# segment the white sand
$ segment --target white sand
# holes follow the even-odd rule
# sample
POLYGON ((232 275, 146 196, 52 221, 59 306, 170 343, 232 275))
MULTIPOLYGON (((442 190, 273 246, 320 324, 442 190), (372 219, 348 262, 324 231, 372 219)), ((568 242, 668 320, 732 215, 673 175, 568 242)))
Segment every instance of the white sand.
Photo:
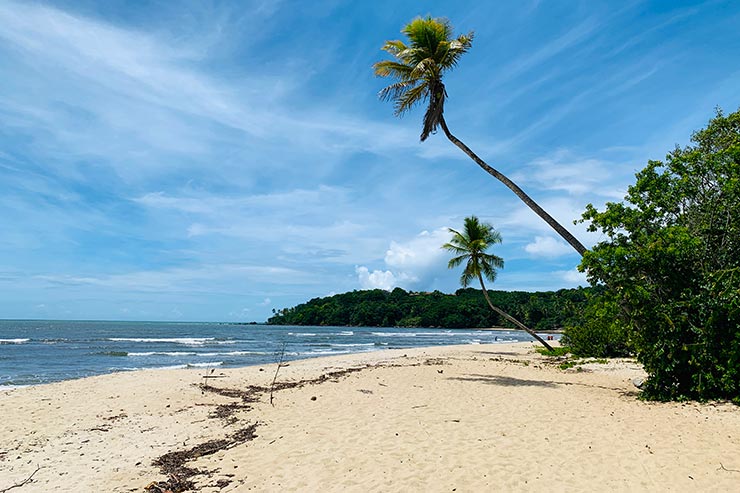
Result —
MULTIPOLYGON (((649 403, 638 401, 631 379, 642 374, 638 365, 625 361, 586 365, 585 371, 559 370, 524 344, 480 345, 386 351, 300 361, 280 370, 278 382, 310 379, 338 369, 373 365, 334 380, 276 392, 274 408, 266 395, 249 410, 237 411, 233 425, 209 416, 215 405, 238 401, 198 389, 205 371, 187 370, 136 371, 0 392, 0 491, 25 479, 40 466, 32 481, 12 493, 64 491, 141 492, 148 483, 167 479, 150 463, 160 455, 222 437, 257 421, 256 439, 190 462, 188 466, 212 472, 192 478, 203 491, 740 491, 740 408, 729 404, 649 403), (215 486, 218 480, 231 482, 222 488, 215 486)), ((270 385, 276 365, 222 371, 225 378, 209 379, 213 386, 244 389, 248 384, 270 385)))

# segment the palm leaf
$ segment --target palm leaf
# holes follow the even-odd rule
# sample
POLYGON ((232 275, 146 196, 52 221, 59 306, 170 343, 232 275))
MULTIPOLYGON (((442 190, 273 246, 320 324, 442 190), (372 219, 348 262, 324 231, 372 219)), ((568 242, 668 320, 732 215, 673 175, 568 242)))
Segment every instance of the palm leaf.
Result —
POLYGON ((472 46, 473 32, 453 38, 453 29, 448 19, 427 17, 414 19, 400 31, 408 37, 408 44, 398 40, 388 40, 381 49, 393 56, 395 60, 378 62, 373 65, 376 76, 396 79, 394 83, 379 92, 380 99, 394 102, 395 115, 399 116, 408 111, 420 102, 429 102, 424 115, 420 138, 423 142, 431 134, 436 132, 443 117, 445 100, 447 96, 442 79, 444 72, 456 66, 460 58, 472 46))
POLYGON ((403 91, 405 92, 395 99, 395 114, 398 116, 408 111, 418 103, 424 102, 428 96, 428 88, 424 83, 403 91))

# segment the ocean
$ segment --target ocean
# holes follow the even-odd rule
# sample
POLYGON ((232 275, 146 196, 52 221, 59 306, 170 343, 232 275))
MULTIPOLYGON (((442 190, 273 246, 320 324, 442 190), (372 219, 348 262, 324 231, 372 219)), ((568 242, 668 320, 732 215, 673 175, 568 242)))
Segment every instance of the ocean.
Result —
POLYGON ((532 340, 527 333, 519 331, 488 331, 473 329, 379 328, 246 325, 219 323, 88 321, 0 320, 0 390, 18 386, 33 385, 122 371, 130 371, 148 368, 180 368, 237 367, 273 363, 284 349, 285 360, 398 348, 463 344, 501 343, 532 340))

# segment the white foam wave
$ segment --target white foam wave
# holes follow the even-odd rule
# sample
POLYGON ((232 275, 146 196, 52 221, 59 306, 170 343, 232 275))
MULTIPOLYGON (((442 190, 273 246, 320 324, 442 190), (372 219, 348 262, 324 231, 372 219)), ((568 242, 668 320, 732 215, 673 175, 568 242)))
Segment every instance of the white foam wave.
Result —
POLYGON ((187 365, 185 365, 189 368, 204 368, 215 367, 223 365, 223 364, 222 360, 218 362, 213 362, 195 363, 191 363, 187 365))
POLYGON ((16 390, 22 388, 29 387, 32 385, 0 385, 0 392, 16 390))
POLYGON ((176 352, 132 352, 128 353, 128 356, 136 357, 159 356, 171 356, 175 357, 182 356, 194 356, 200 354, 195 352, 180 352, 174 351, 176 352))
POLYGON ((352 331, 342 331, 338 334, 344 336, 350 336, 354 335, 354 332, 352 331))
POLYGON ((0 339, 0 344, 9 344, 7 345, 14 344, 22 344, 30 341, 30 339, 26 338, 18 338, 14 339, 0 339))
POLYGON ((318 334, 314 333, 296 333, 293 335, 300 336, 315 336, 318 334))
POLYGON ((199 356, 207 357, 220 356, 235 356, 258 355, 268 355, 273 353, 264 352, 256 351, 233 351, 229 352, 215 352, 193 353, 199 356))
POLYGON ((318 355, 332 355, 347 354, 351 353, 351 351, 345 350, 341 351, 325 350, 319 350, 317 351, 312 351, 304 353, 300 353, 303 355, 309 355, 313 356, 318 355))
POLYGON ((371 332, 372 335, 382 337, 415 337, 417 333, 409 332, 387 332, 389 333, 381 332, 371 332))
POLYGON ((335 344, 330 344, 330 346, 335 347, 356 347, 371 346, 375 346, 375 343, 359 343, 349 344, 333 343, 335 344))
POLYGON ((202 368, 215 367, 223 365, 223 362, 219 361, 217 362, 197 363, 183 364, 173 365, 154 367, 119 367, 109 368, 110 370, 115 371, 126 371, 149 370, 172 370, 177 369, 198 368, 202 368))
POLYGON ((109 338, 108 341, 119 342, 157 343, 163 343, 180 344, 192 346, 199 346, 209 344, 232 344, 238 341, 227 341, 217 340, 212 337, 206 337, 204 338, 109 338))

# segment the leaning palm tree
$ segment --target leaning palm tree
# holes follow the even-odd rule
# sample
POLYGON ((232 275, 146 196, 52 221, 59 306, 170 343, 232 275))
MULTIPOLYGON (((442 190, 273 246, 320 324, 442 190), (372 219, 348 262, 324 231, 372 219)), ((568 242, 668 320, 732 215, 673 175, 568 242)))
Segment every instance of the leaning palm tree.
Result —
POLYGON ((534 201, 517 185, 502 173, 490 166, 450 132, 444 118, 444 104, 447 97, 447 93, 442 79, 444 74, 456 66, 460 59, 472 46, 473 32, 453 38, 453 28, 447 19, 424 17, 417 18, 403 28, 401 32, 408 37, 408 44, 398 40, 387 41, 382 48, 396 59, 376 62, 373 67, 377 76, 395 79, 394 83, 381 90, 379 95, 382 100, 394 101, 395 113, 398 117, 420 103, 428 103, 423 122, 421 141, 425 141, 440 126, 448 139, 465 153, 485 171, 508 187, 529 207, 546 222, 582 256, 586 251, 586 247, 534 201))
POLYGON ((452 239, 441 247, 456 255, 448 261, 448 269, 456 268, 465 262, 465 267, 460 278, 461 285, 466 288, 475 278, 479 281, 486 301, 492 310, 532 336, 549 350, 553 350, 551 346, 531 329, 504 311, 492 304, 483 280, 484 276, 492 282, 496 279, 496 269, 503 268, 504 262, 502 258, 485 252, 492 246, 502 242, 501 235, 489 223, 481 223, 476 216, 465 217, 463 233, 449 227, 449 232, 453 234, 452 239))

